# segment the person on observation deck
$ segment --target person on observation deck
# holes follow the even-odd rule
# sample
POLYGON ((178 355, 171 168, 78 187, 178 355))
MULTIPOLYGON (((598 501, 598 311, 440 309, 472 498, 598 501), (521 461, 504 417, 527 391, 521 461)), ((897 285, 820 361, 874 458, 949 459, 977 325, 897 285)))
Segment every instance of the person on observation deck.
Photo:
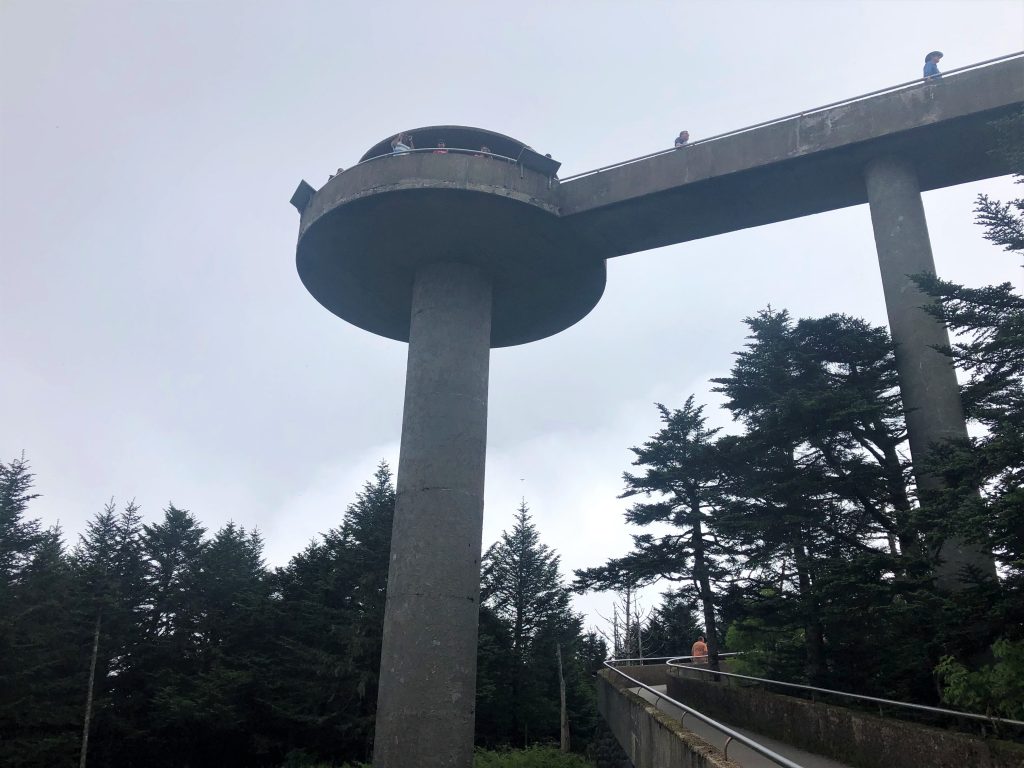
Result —
POLYGON ((701 635, 693 644, 691 649, 692 663, 699 664, 703 664, 707 663, 708 655, 708 648, 705 641, 705 636, 701 635))
POLYGON ((689 139, 689 134, 687 130, 682 130, 676 138, 674 142, 675 148, 680 148, 684 146, 688 143, 689 139))
POLYGON ((445 141, 442 140, 437 142, 437 146, 432 153, 436 154, 447 154, 448 152, 445 141))
POLYGON ((936 81, 942 78, 938 68, 938 62, 943 58, 943 53, 939 51, 932 51, 926 55, 923 71, 923 76, 926 81, 936 81))
POLYGON ((407 135, 403 133, 400 133, 391 140, 392 153, 398 154, 410 151, 415 148, 412 135, 407 135))

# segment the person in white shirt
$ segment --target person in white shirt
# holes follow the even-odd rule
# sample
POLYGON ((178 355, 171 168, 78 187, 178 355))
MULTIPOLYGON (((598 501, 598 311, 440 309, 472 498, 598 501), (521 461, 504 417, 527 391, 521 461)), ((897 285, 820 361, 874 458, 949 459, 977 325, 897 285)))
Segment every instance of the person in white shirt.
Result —
POLYGON ((391 140, 392 152, 398 154, 410 151, 415 148, 412 135, 407 135, 403 133, 400 133, 391 140))

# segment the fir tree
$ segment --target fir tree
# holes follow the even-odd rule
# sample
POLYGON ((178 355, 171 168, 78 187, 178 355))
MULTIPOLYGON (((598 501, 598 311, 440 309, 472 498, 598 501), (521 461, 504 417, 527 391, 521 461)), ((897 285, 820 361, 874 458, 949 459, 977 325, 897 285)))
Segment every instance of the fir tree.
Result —
POLYGON ((142 600, 142 581, 144 565, 141 553, 141 523, 137 505, 131 501, 119 515, 112 500, 87 524, 86 533, 81 537, 71 559, 82 591, 81 619, 90 631, 90 653, 83 721, 79 768, 87 766, 94 715, 99 710, 105 739, 99 746, 99 753, 108 758, 114 741, 111 727, 116 720, 116 714, 105 709, 112 703, 113 684, 141 638, 138 623, 138 613, 142 600))
POLYGON ((54 528, 37 535, 31 558, 25 563, 11 592, 8 617, 13 624, 9 637, 9 656, 4 659, 4 672, 0 680, 0 729, 5 735, 0 741, 0 763, 13 768, 73 765, 78 758, 87 653, 74 617, 79 600, 77 585, 65 554, 60 529, 54 528))
POLYGON ((39 495, 31 492, 34 482, 34 477, 25 456, 6 463, 0 462, 0 601, 5 592, 16 580, 21 569, 30 561, 34 547, 41 539, 39 521, 24 519, 29 502, 39 495))
POLYGON ((481 603, 491 610, 508 632, 510 677, 509 706, 513 721, 514 743, 524 743, 546 736, 554 738, 559 733, 558 647, 570 648, 581 633, 580 619, 570 610, 570 591, 562 582, 559 570, 560 557, 542 542, 524 499, 517 510, 513 527, 487 550, 482 560, 481 603))
POLYGON ((276 723, 283 731, 286 749, 299 749, 325 760, 366 760, 371 754, 391 532, 396 493, 389 466, 383 462, 346 511, 341 524, 311 544, 274 575, 277 596, 274 663, 269 703, 276 723))

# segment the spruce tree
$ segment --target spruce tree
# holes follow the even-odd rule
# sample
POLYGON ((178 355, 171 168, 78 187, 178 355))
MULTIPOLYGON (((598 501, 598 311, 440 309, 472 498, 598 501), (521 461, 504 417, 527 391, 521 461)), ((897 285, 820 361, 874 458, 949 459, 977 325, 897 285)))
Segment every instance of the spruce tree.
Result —
POLYGON ((285 750, 327 760, 368 760, 371 754, 391 532, 396 494, 390 470, 384 461, 345 512, 341 524, 321 536, 272 577, 276 596, 273 662, 268 703, 285 750))
POLYGON ((559 643, 566 648, 573 644, 581 632, 580 619, 570 610, 570 590, 563 584, 559 570, 560 556, 540 541, 539 533, 530 516, 524 499, 517 510, 513 527, 503 532, 500 539, 488 548, 482 560, 481 601, 507 629, 510 647, 510 709, 513 721, 512 743, 521 744, 544 738, 557 738, 559 724, 557 656, 559 643))
POLYGON ((246 765, 266 760, 269 747, 261 737, 268 722, 266 678, 270 668, 267 659, 268 637, 269 586, 263 556, 263 541, 259 534, 229 522, 218 531, 202 550, 196 584, 198 607, 196 629, 198 646, 188 709, 178 706, 174 710, 188 716, 193 728, 192 738, 204 760, 223 766, 246 765))
POLYGON ((17 579, 21 570, 31 559, 34 547, 41 539, 39 521, 24 518, 29 502, 39 495, 31 492, 35 480, 28 462, 23 455, 7 463, 0 462, 0 601, 5 593, 17 579))
POLYGON ((73 572, 65 555, 61 531, 55 527, 37 535, 30 559, 24 563, 10 594, 7 618, 11 623, 3 674, 0 678, 0 731, 5 735, 0 741, 0 764, 13 768, 74 765, 78 760, 87 653, 75 614, 80 598, 73 572))
POLYGON ((123 736, 119 748, 125 754, 125 762, 145 757, 152 766, 168 766, 194 762, 199 748, 195 726, 196 679, 200 646, 199 640, 200 598, 198 587, 205 530, 190 512, 170 504, 160 523, 142 525, 141 544, 143 566, 141 603, 137 615, 141 636, 117 677, 116 692, 123 736))
POLYGON ((144 565, 141 552, 141 519, 135 502, 129 502, 119 514, 114 503, 110 501, 88 524, 72 556, 72 561, 82 594, 79 610, 82 621, 89 633, 89 657, 79 766, 85 768, 91 751, 99 756, 101 763, 112 759, 111 751, 117 741, 118 715, 112 707, 114 690, 124 666, 141 639, 138 615, 142 602, 144 565), (99 743, 89 744, 93 730, 98 730, 101 735, 99 743), (94 729, 94 720, 99 722, 100 728, 94 729))

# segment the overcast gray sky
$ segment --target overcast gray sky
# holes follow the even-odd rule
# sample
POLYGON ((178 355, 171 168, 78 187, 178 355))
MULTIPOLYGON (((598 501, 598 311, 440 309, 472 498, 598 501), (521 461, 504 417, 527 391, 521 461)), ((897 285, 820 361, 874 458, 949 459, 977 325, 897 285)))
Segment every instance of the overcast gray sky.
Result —
MULTIPOLYGON (((70 542, 108 498, 136 499, 151 522, 169 502, 192 510, 211 532, 229 520, 264 532, 269 564, 282 565, 318 533, 334 525, 382 457, 397 466, 406 346, 359 330, 328 313, 303 289, 293 265, 298 216, 287 201, 301 177, 320 187, 335 167, 352 165, 370 145, 405 128, 462 123, 507 133, 555 156, 566 175, 669 146, 681 128, 696 139, 919 77, 925 52, 942 49, 944 71, 1024 48, 1024 4, 1016 0, 665 2, 209 2, 0 0, 0 322, 4 332, 0 381, 0 459, 11 460, 24 450, 38 476, 33 515, 62 524, 70 542)), ((612 260, 605 297, 591 315, 556 338, 492 353, 484 546, 496 539, 525 495, 545 542, 561 553, 566 573, 629 550, 620 482, 635 446, 659 428, 654 401, 677 408, 690 393, 715 406, 706 381, 727 372, 746 330, 740 320, 771 303, 800 317, 842 311, 884 324, 885 312, 866 205, 612 260)), ((929 193, 924 200, 939 274, 971 285, 1021 279, 1015 260, 984 242, 972 220, 972 200, 980 190, 1005 198, 1020 192, 1006 178, 929 193)), ((606 611, 607 598, 580 599, 580 609, 606 611)))

